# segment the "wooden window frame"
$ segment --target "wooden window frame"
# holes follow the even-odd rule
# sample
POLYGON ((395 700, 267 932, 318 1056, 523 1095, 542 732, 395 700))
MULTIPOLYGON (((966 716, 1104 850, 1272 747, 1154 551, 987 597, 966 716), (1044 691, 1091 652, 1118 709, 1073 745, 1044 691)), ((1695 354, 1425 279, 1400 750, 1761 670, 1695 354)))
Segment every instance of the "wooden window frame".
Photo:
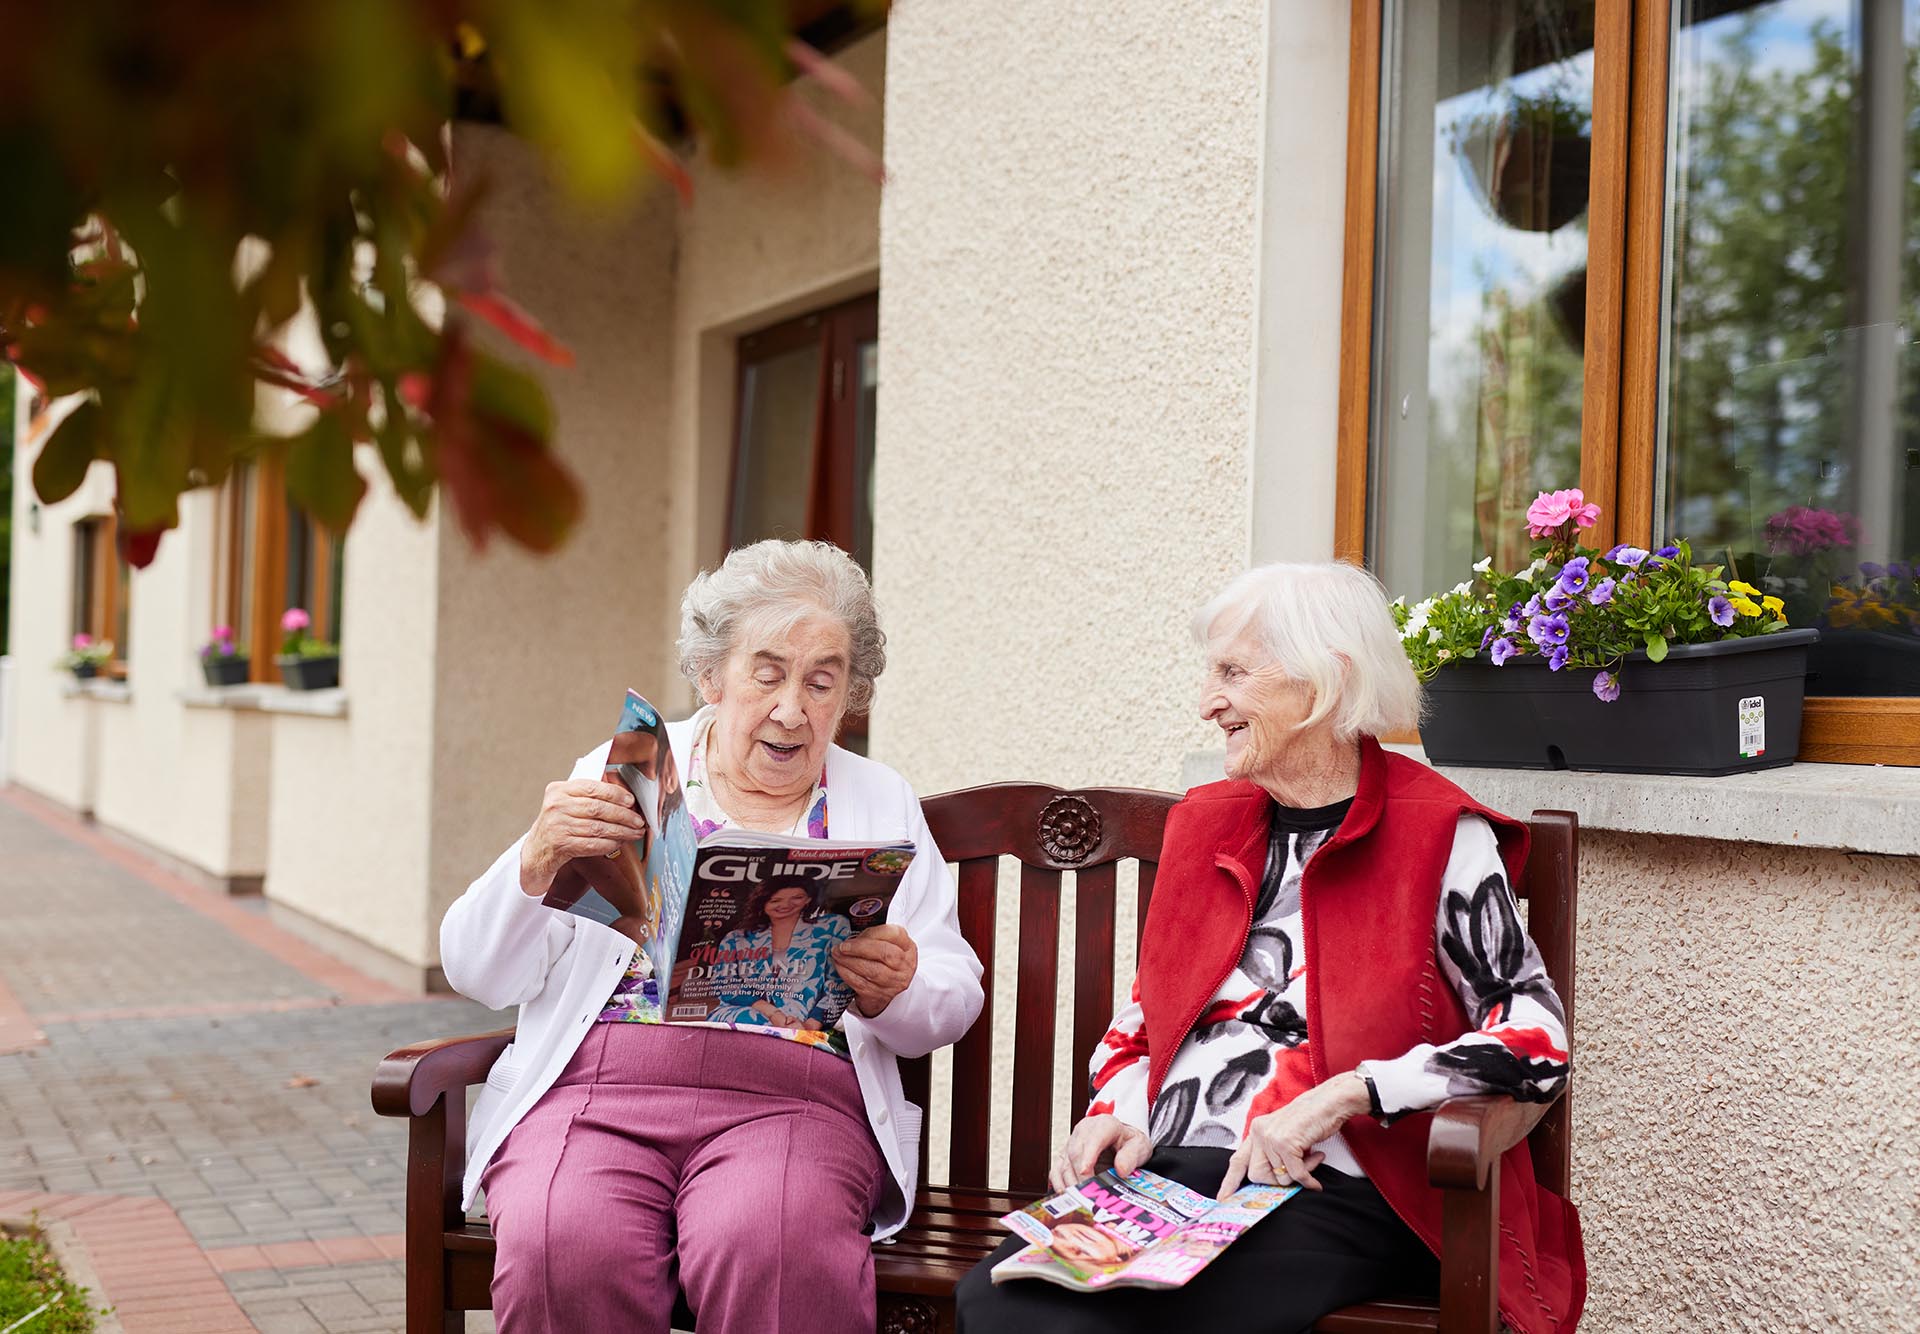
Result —
MULTIPOLYGON (((213 606, 224 623, 237 624, 243 601, 249 613, 244 648, 249 658, 249 682, 270 685, 283 680, 277 664, 282 636, 280 620, 287 608, 286 589, 289 529, 284 457, 275 451, 254 458, 245 477, 237 483, 251 491, 250 526, 253 556, 250 580, 238 566, 238 533, 242 511, 235 481, 229 478, 218 521, 223 527, 214 574, 213 606)), ((311 558, 314 578, 311 634, 317 639, 337 641, 339 627, 333 624, 332 570, 338 537, 315 522, 311 558)))
POLYGON ((117 517, 111 513, 87 515, 73 524, 72 530, 77 546, 85 544, 91 564, 84 613, 79 605, 71 608, 72 634, 87 633, 96 643, 106 639, 114 644, 114 656, 99 666, 98 676, 123 681, 129 673, 125 653, 129 636, 118 633, 122 610, 130 610, 130 573, 117 548, 117 517))
MULTIPOLYGON (((1602 548, 1622 540, 1651 547, 1661 344, 1662 269, 1666 218, 1666 142, 1673 0, 1596 0, 1592 172, 1580 480, 1587 497, 1603 506, 1602 521, 1589 540, 1602 548)), ((1382 165, 1380 103, 1385 0, 1351 0, 1347 175, 1335 507, 1335 555, 1341 559, 1365 562, 1373 376, 1377 214, 1382 165)), ((1809 696, 1805 701, 1799 759, 1810 762, 1920 766, 1920 697, 1809 696)))

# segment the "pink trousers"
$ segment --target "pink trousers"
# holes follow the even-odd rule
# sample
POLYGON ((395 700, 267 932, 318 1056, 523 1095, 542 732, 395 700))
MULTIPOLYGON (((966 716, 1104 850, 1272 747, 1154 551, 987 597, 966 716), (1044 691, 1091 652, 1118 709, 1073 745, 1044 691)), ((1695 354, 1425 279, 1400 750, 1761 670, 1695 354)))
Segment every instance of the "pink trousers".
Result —
POLYGON ((875 1325, 875 1293, 868 1224, 887 1170, 868 1124, 854 1069, 845 1059, 792 1042, 724 1030, 627 1023, 596 1024, 558 1081, 511 1131, 481 1179, 498 1250, 491 1293, 501 1334, 669 1331, 676 1290, 683 1290, 701 1330, 732 1334, 870 1334, 875 1325))

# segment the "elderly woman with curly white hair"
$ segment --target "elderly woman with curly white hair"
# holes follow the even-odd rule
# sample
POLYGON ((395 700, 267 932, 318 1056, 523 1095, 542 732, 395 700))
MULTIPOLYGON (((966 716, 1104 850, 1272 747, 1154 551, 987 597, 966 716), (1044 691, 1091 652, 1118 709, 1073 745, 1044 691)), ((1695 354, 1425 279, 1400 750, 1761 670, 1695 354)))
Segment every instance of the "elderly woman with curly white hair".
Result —
MULTIPOLYGON (((1425 1170, 1427 1111, 1450 1097, 1491 1092, 1539 1102, 1557 1096, 1570 1072, 1562 1005, 1516 910, 1511 884, 1524 860, 1528 826, 1482 806, 1445 778, 1375 740, 1418 723, 1420 694, 1378 583, 1351 564, 1263 566, 1232 581, 1194 620, 1207 660, 1198 713, 1221 732, 1227 780, 1191 790, 1169 815, 1132 995, 1090 1057, 1091 1105, 1056 1157, 1052 1184, 1064 1188, 1110 1157, 1122 1172, 1141 1165, 1223 1199, 1245 1180, 1303 1186, 1180 1290, 1090 1298, 1032 1282, 992 1286, 986 1261, 958 1287, 959 1328, 983 1333, 1178 1330, 1295 1334, 1342 1305, 1435 1289, 1442 1203, 1425 1170)), ((1584 1302, 1585 1271, 1574 1207, 1536 1184, 1524 1145, 1501 1160, 1499 1307, 1522 1334, 1569 1334, 1584 1302)))
POLYGON ((679 663, 704 703, 691 718, 668 727, 695 825, 860 840, 911 839, 918 853, 883 923, 834 948, 831 960, 855 999, 827 1040, 803 1031, 664 1024, 637 975, 643 958, 627 935, 540 902, 569 859, 612 853, 644 828, 625 788, 601 782, 607 746, 582 757, 567 780, 550 784, 531 827, 450 908, 441 931, 443 969, 457 990, 493 1007, 520 1006, 515 1039, 495 1064, 473 1114, 464 1203, 482 1187, 498 1247, 492 1297, 502 1331, 665 1330, 679 1290, 705 1330, 845 1331, 874 1328, 875 1298, 870 1242, 901 1227, 915 1192, 921 1110, 905 1100, 895 1058, 920 1056, 961 1037, 981 1009, 980 964, 958 930, 954 886, 909 785, 891 769, 833 744, 844 715, 866 707, 885 661, 884 640, 866 576, 845 553, 826 543, 766 541, 738 550, 692 582, 683 599, 679 663))

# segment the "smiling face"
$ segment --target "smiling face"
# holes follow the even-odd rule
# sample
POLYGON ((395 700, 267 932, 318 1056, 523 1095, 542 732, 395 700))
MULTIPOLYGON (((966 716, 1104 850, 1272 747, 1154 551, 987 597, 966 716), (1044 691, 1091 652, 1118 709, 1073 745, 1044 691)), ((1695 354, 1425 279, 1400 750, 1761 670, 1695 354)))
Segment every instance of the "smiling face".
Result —
POLYGON ((1288 755, 1310 735, 1296 729, 1313 709, 1313 693, 1309 685, 1288 675, 1249 627, 1228 634, 1218 626, 1207 636, 1207 673, 1200 704, 1201 717, 1223 729, 1226 747, 1225 771, 1228 777, 1262 783, 1283 771, 1288 755))
POLYGON ((769 921, 777 923, 795 921, 811 905, 812 897, 807 890, 796 887, 787 887, 776 891, 766 902, 764 911, 769 921))
POLYGON ((795 800, 811 791, 846 708, 849 690, 850 639, 839 619, 822 613, 806 618, 783 633, 770 633, 748 624, 721 669, 702 684, 702 697, 717 708, 709 740, 709 758, 733 789, 765 798, 795 800))

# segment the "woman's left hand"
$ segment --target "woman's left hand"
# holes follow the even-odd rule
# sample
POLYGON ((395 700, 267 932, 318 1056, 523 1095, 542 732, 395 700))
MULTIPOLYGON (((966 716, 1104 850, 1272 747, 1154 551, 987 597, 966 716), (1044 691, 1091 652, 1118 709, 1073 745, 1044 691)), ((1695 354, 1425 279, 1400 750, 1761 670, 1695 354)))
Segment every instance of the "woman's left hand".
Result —
POLYGON ((910 984, 917 970, 917 947, 903 927, 887 924, 868 928, 833 949, 832 960, 840 976, 853 991, 858 1012, 869 1019, 878 1016, 894 998, 910 984))
POLYGON ((1290 1180, 1312 1190, 1323 1189, 1311 1174, 1323 1159, 1312 1147, 1337 1132, 1346 1120, 1371 1108, 1366 1083, 1350 1071, 1334 1077, 1304 1093, 1277 1110, 1255 1118, 1248 1125, 1247 1136, 1233 1154, 1217 1198, 1224 1200, 1248 1180, 1261 1184, 1280 1184, 1290 1180))

